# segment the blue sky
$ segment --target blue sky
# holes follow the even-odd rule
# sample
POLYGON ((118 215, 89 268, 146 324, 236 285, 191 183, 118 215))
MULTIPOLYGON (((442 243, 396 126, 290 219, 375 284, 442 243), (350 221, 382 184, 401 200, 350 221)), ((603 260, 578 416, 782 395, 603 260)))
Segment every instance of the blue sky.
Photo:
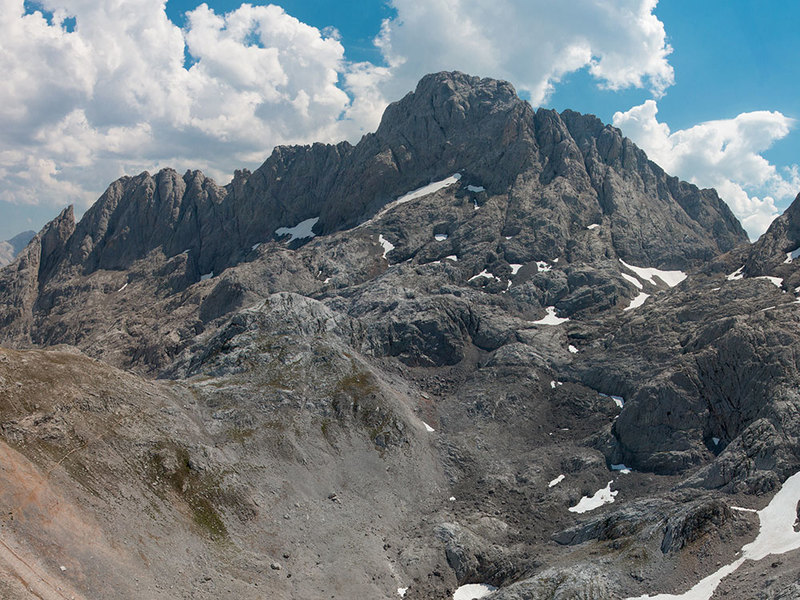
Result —
POLYGON ((426 72, 454 69, 508 80, 534 105, 592 113, 617 126, 669 172, 705 187, 716 187, 754 239, 800 190, 800 106, 795 89, 800 78, 800 2, 785 0, 757 3, 736 0, 663 0, 572 0, 558 3, 542 0, 378 0, 370 2, 302 0, 244 5, 233 0, 212 0, 203 5, 185 0, 0 0, 0 67, 8 75, 0 99, 0 241, 27 228, 37 229, 71 202, 79 215, 118 176, 166 167, 199 168, 226 184, 234 168, 259 166, 276 144, 357 139, 374 128, 386 103, 400 98, 426 72))

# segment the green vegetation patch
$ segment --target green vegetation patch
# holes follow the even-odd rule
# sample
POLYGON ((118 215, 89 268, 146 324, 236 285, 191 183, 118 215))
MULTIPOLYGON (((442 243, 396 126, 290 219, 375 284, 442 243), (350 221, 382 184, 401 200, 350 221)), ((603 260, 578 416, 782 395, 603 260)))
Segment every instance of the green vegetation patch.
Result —
POLYGON ((215 506, 225 501, 225 495, 221 490, 219 476, 198 470, 192 465, 188 450, 171 443, 161 443, 150 457, 148 467, 148 475, 152 486, 162 498, 166 496, 166 492, 171 492, 181 499, 190 510, 194 521, 204 532, 214 539, 221 540, 228 538, 228 531, 215 506))

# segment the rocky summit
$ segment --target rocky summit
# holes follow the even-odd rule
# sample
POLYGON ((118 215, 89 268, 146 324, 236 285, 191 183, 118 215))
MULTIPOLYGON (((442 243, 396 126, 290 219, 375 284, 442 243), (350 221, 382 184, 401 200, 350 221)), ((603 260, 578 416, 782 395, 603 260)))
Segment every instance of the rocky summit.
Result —
POLYGON ((573 111, 534 110, 505 82, 442 72, 423 78, 414 92, 387 107, 378 130, 351 144, 278 147, 255 172, 240 171, 223 187, 198 172, 163 171, 118 179, 77 223, 69 208, 42 229, 0 274, 0 597, 16 599, 446 599, 484 596, 498 600, 681 598, 797 599, 800 582, 800 536, 795 530, 800 489, 800 197, 753 245, 718 194, 671 177, 612 126, 573 111))

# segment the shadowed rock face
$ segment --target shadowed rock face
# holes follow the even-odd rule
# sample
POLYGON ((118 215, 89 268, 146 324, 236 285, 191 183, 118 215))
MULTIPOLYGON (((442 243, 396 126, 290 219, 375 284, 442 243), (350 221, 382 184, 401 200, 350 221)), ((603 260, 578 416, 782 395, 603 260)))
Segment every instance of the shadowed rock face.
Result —
POLYGON ((791 254, 800 247, 800 194, 783 214, 773 221, 768 229, 753 245, 748 255, 744 271, 749 276, 757 276, 770 275, 788 261, 792 260, 791 254))
MULTIPOLYGON (((482 582, 502 587, 500 598, 615 598, 688 589, 718 561, 726 565, 757 528, 757 517, 729 509, 731 504, 760 507, 785 478, 799 469, 800 316, 793 291, 800 283, 799 263, 785 260, 800 242, 794 222, 800 199, 753 246, 718 194, 669 177, 619 132, 590 115, 531 109, 508 83, 450 72, 423 77, 415 91, 387 108, 378 130, 356 144, 278 147, 256 172, 239 171, 224 188, 197 172, 144 174, 115 181, 76 225, 70 208, 48 224, 0 274, 0 342, 19 349, 69 344, 71 351, 0 351, 0 439, 19 468, 48 481, 75 523, 123 543, 124 580, 142 581, 116 597, 261 598, 367 597, 392 598, 408 586, 407 598, 450 598, 457 584, 482 582), (568 510, 611 482, 615 500, 585 514, 568 510), (314 237, 276 236, 276 230, 312 219, 314 237), (437 181, 427 193, 403 196, 437 181)), ((67 578, 77 597, 115 597, 96 570, 67 578)), ((30 522, 8 525, 15 539, 25 539, 39 519, 54 519, 45 502, 30 522)), ((12 597, 15 568, 0 548, 0 591, 12 597)), ((76 551, 80 541, 60 531, 53 534, 60 552, 76 551)), ((23 548, 31 560, 44 555, 45 539, 23 548)), ((112 563, 114 544, 99 541, 96 550, 112 563)), ((60 569, 47 562, 43 582, 56 582, 60 569)), ((0 515, 16 501, 4 491, 0 515)), ((787 571, 776 590, 793 590, 787 571)))

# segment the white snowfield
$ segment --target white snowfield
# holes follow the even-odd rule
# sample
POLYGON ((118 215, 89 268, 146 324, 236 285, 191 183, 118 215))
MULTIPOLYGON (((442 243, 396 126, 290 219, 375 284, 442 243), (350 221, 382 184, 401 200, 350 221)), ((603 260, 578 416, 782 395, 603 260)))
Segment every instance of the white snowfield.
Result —
POLYGON ((319 217, 315 217, 303 221, 291 228, 281 227, 275 230, 275 234, 279 236, 290 235, 289 243, 290 242, 297 239, 313 238, 315 235, 312 230, 313 226, 319 221, 319 217))
POLYGON ((623 397, 615 395, 610 395, 598 392, 600 396, 604 397, 608 397, 612 399, 619 408, 623 408, 625 403, 623 397))
MULTIPOLYGON (((759 561, 768 556, 786 553, 800 548, 800 532, 793 530, 797 517, 796 507, 800 496, 800 472, 787 479, 767 507, 757 512, 760 522, 760 531, 755 540, 742 548, 740 558, 705 578, 689 590, 682 594, 660 594, 655 596, 645 595, 625 600, 709 600, 723 579, 735 571, 747 560, 759 561)), ((737 507, 731 507, 735 510, 744 510, 737 507)))
POLYGON ((687 275, 683 272, 679 270, 669 271, 662 270, 655 268, 648 268, 632 266, 620 259, 620 263, 635 274, 641 279, 655 285, 657 284, 652 278, 657 277, 670 287, 674 287, 686 279, 687 275))
POLYGON ((742 279, 744 275, 743 274, 744 265, 732 273, 728 274, 726 279, 729 281, 735 280, 742 279))
POLYGON ((488 584, 467 584, 456 589, 452 600, 474 600, 482 598, 486 596, 498 588, 488 584))
POLYGON ((514 263, 515 264, 509 264, 510 267, 512 271, 512 275, 516 275, 520 269, 523 265, 514 263))
POLYGON ((451 176, 442 180, 433 182, 405 194, 398 198, 380 212, 379 217, 387 208, 397 206, 422 197, 426 196, 457 183, 461 178, 460 173, 456 173, 451 176))
POLYGON ((756 279, 765 279, 769 281, 774 285, 779 288, 781 288, 783 283, 783 279, 781 278, 770 276, 760 276, 755 278, 756 279))
POLYGON ((565 475, 564 474, 560 474, 559 476, 549 482, 548 487, 549 488, 551 488, 555 486, 565 479, 565 475))
POLYGON ((422 422, 427 432, 435 432, 435 429, 425 422, 424 421, 422 422))
POLYGON ((800 257, 800 248, 798 248, 794 250, 786 253, 786 260, 783 262, 786 264, 792 263, 794 259, 798 258, 799 255, 800 257))
POLYGON ((384 250, 382 257, 388 261, 387 254, 392 251, 396 247, 392 243, 385 239, 381 233, 378 240, 384 250))
POLYGON ((634 309, 643 305, 646 300, 650 295, 641 291, 631 302, 628 307, 622 309, 625 311, 629 311, 634 309))
POLYGON ((386 205, 374 216, 357 227, 362 227, 372 223, 380 218, 398 206, 431 194, 447 187, 457 182, 461 179, 460 173, 456 173, 451 176, 440 181, 436 181, 411 191, 399 197, 386 205))
POLYGON ((483 277, 491 279, 499 280, 501 280, 492 273, 485 269, 482 272, 469 278, 468 281, 472 281, 479 278, 483 277))
POLYGON ((638 288, 639 290, 643 290, 643 285, 639 279, 626 273, 620 273, 621 276, 628 281, 638 288))
POLYGON ((583 496, 577 505, 568 508, 569 512, 584 513, 596 509, 607 503, 613 503, 619 490, 611 491, 613 480, 608 482, 607 486, 599 490, 591 497, 583 496))
POLYGON ((568 318, 563 318, 557 317, 556 313, 556 309, 554 306, 546 307, 546 314, 543 318, 536 321, 532 321, 533 324, 546 325, 558 325, 569 320, 568 318))

